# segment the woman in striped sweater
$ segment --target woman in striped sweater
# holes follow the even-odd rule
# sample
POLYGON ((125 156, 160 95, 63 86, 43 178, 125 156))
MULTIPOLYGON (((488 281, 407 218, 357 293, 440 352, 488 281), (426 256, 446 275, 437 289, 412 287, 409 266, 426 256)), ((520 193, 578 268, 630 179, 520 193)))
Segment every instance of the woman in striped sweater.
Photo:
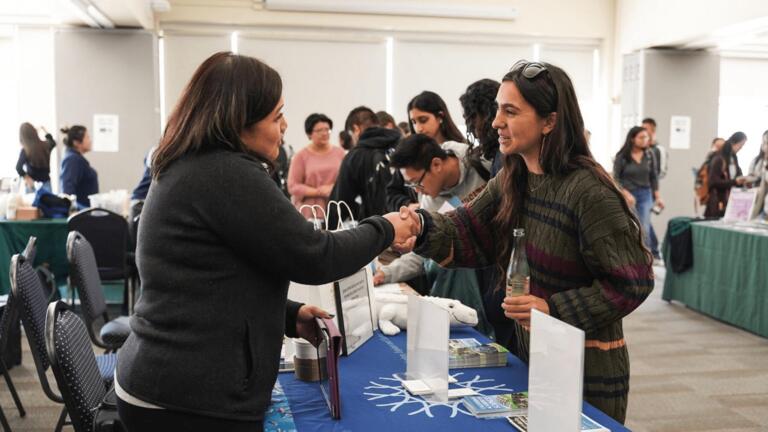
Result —
POLYGON ((527 361, 531 309, 536 309, 584 330, 586 334, 584 388, 584 399, 622 423, 625 419, 629 384, 629 358, 622 332, 622 318, 639 306, 653 289, 652 256, 643 244, 639 222, 609 175, 593 158, 585 140, 583 121, 571 81, 561 69, 546 63, 518 62, 504 78, 497 96, 498 110, 492 126, 498 130, 501 150, 504 155, 504 168, 475 199, 445 216, 418 210, 423 226, 414 251, 448 267, 478 267, 497 264, 502 270, 509 260, 513 229, 524 227, 527 239, 526 249, 530 268, 530 295, 504 298, 503 308, 507 317, 516 321, 516 351, 527 361))

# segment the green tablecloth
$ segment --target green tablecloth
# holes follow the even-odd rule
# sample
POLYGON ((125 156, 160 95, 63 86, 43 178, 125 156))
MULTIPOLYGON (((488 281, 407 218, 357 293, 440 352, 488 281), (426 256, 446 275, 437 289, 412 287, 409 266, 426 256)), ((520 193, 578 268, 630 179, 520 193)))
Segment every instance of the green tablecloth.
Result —
MULTIPOLYGON (((719 221, 695 223, 691 225, 693 242, 693 267, 684 273, 674 274, 668 262, 662 298, 666 300, 677 300, 691 308, 768 338, 768 229, 728 224, 719 221)), ((665 257, 669 255, 665 244, 665 257)))
POLYGON ((22 252, 30 236, 37 236, 37 249, 35 265, 46 263, 59 281, 63 280, 68 273, 68 264, 66 256, 67 223, 66 219, 43 219, 32 221, 0 221, 0 294, 7 294, 10 290, 10 281, 9 277, 10 263, 12 255, 22 252))

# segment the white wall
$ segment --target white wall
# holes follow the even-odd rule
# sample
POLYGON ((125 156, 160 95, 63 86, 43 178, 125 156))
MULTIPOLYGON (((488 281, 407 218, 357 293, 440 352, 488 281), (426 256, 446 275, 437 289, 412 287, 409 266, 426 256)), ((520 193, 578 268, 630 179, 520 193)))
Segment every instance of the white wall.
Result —
POLYGON ((386 50, 384 40, 375 38, 361 41, 327 40, 316 38, 312 40, 292 39, 275 39, 242 37, 239 42, 239 53, 262 59, 279 72, 283 81, 284 111, 289 126, 286 133, 286 142, 296 150, 304 147, 308 141, 304 128, 304 121, 309 114, 316 112, 326 114, 335 123, 330 141, 337 143, 339 131, 343 130, 345 119, 351 109, 360 105, 365 105, 376 111, 384 109, 386 93, 385 82, 385 70, 386 50))
POLYGON ((224 33, 216 35, 205 35, 171 34, 167 35, 163 38, 164 50, 164 58, 160 59, 164 64, 164 76, 158 78, 164 80, 164 108, 166 117, 173 109, 183 89, 188 83, 197 67, 208 57, 216 52, 230 50, 229 37, 224 33))
POLYGON ((438 94, 445 100, 453 120, 463 130, 464 123, 459 96, 464 93, 468 85, 480 79, 488 78, 500 81, 503 76, 517 60, 533 58, 532 44, 488 44, 405 40, 394 43, 394 84, 393 88, 394 100, 393 114, 398 121, 407 121, 407 103, 415 96, 426 89, 438 94))
MULTIPOLYGON (((15 165, 20 148, 18 136, 20 122, 29 122, 36 126, 43 126, 55 136, 57 127, 55 119, 53 51, 53 38, 51 28, 34 26, 6 26, 4 30, 0 30, 0 57, 5 60, 0 75, 0 134, 3 144, 0 151, 0 176, 15 176, 15 165)), ((51 176, 55 179, 59 170, 55 152, 51 161, 51 176)))
POLYGON ((736 131, 742 131, 747 135, 748 141, 738 155, 742 169, 746 174, 751 160, 755 158, 759 152, 763 134, 768 128, 768 82, 765 78, 768 74, 768 59, 751 59, 722 57, 720 65, 720 87, 718 135, 726 139, 736 131))
POLYGON ((157 144, 160 135, 158 98, 155 83, 157 72, 155 65, 155 37, 148 32, 128 30, 109 31, 87 30, 58 30, 55 36, 56 102, 58 124, 74 125, 79 124, 86 126, 93 137, 94 132, 93 119, 94 114, 115 114, 119 116, 119 152, 91 152, 85 155, 99 175, 99 192, 106 192, 112 189, 126 189, 130 192, 136 185, 144 171, 143 160, 149 148, 157 144))

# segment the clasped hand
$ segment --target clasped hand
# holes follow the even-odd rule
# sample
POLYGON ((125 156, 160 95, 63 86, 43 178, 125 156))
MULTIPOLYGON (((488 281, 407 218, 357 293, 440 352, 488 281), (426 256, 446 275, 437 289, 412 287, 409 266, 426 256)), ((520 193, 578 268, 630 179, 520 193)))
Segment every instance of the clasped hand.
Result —
POLYGON ((392 245, 393 249, 401 253, 409 252, 414 248, 417 237, 421 230, 420 217, 413 209, 403 206, 398 213, 392 212, 383 216, 392 224, 395 231, 395 235, 392 245))
POLYGON ((544 313, 549 314, 549 306, 546 300, 536 296, 530 295, 524 295, 520 296, 506 296, 502 305, 505 317, 516 320, 521 326, 527 330, 530 328, 531 310, 536 309, 544 313))

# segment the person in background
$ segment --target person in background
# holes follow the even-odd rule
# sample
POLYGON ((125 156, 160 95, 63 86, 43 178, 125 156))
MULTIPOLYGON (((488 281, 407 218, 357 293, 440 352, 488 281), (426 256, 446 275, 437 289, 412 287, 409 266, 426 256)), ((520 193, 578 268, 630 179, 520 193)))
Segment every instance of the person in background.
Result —
POLYGON ((392 115, 391 115, 385 111, 377 111, 376 115, 379 121, 380 126, 389 129, 398 129, 397 122, 396 124, 395 120, 392 115))
POLYGON ((721 150, 725 142, 725 139, 720 137, 716 137, 712 141, 710 150, 707 156, 708 160, 709 158, 710 160, 713 155, 721 150))
POLYGON ((99 193, 98 175, 84 156, 92 149, 92 141, 90 135, 85 127, 80 125, 76 125, 68 128, 62 128, 61 132, 65 134, 64 143, 66 147, 65 154, 61 162, 60 185, 62 193, 76 196, 76 205, 78 210, 90 207, 89 195, 99 193))
MULTIPOLYGON (((399 131, 381 127, 375 114, 369 107, 362 106, 354 108, 348 115, 344 127, 352 135, 355 145, 343 159, 331 196, 333 201, 343 201, 349 205, 357 220, 386 213, 386 187, 392 176, 389 167, 389 155, 394 149, 401 137, 399 131)), ((336 227, 339 217, 332 212, 328 217, 330 227, 336 227)))
MULTIPOLYGON (((470 150, 467 144, 446 140, 441 146, 432 138, 424 134, 413 134, 400 142, 391 157, 390 166, 400 172, 407 187, 417 192, 419 208, 435 212, 447 212, 457 207, 475 191, 487 183, 468 162, 467 155, 470 150)), ((474 269, 439 269, 431 260, 427 260, 414 253, 408 253, 377 270, 374 276, 374 284, 407 282, 426 274, 428 279, 429 295, 460 300, 464 304, 477 310, 479 319, 478 330, 488 335, 492 335, 493 331, 485 317, 483 302, 474 269)))
POLYGON ((290 199, 290 195, 287 183, 289 170, 293 152, 291 146, 287 146, 291 151, 290 155, 286 148, 285 140, 283 140, 280 146, 278 155, 274 163, 274 169, 271 176, 286 197, 290 199))
POLYGON ((657 178, 660 180, 665 177, 668 169, 668 154, 666 149, 658 143, 657 139, 656 130, 657 126, 656 121, 652 118, 646 118, 642 120, 641 126, 648 132, 649 138, 649 149, 653 152, 656 163, 655 167, 657 174, 657 178))
POLYGON ((490 177, 495 177, 502 165, 502 155, 499 149, 498 133, 491 125, 497 109, 495 97, 500 86, 499 82, 489 79, 482 79, 469 85, 464 93, 460 97, 467 133, 467 141, 479 145, 473 148, 473 154, 482 157, 491 162, 490 177))
POLYGON ((735 186, 743 186, 746 182, 746 178, 742 177, 742 172, 738 163, 737 154, 747 141, 746 135, 742 132, 736 132, 725 141, 720 151, 715 154, 709 164, 708 175, 709 199, 706 206, 704 216, 708 218, 719 218, 724 216, 731 188, 735 186))
POLYGON ((143 210, 137 255, 143 292, 130 319, 131 333, 119 352, 114 384, 120 421, 128 432, 205 431, 227 432, 262 431, 264 417, 278 373, 280 351, 284 335, 304 338, 319 345, 316 317, 330 318, 321 308, 287 300, 289 280, 318 286, 357 272, 390 244, 401 245, 413 241, 418 222, 406 212, 363 219, 357 228, 339 232, 319 231, 306 221, 269 177, 287 126, 283 113, 282 80, 275 70, 256 59, 221 51, 208 58, 194 73, 170 117, 152 164, 153 183, 143 210))
MULTIPOLYGON (((330 194, 334 186, 339 170, 340 165, 345 156, 344 149, 331 144, 330 139, 333 122, 324 114, 312 113, 305 119, 304 130, 311 142, 293 157, 288 175, 288 190, 297 209, 305 205, 318 205, 325 211, 330 194)), ((313 218, 311 211, 306 209, 301 213, 307 218, 313 218)))
POLYGON ((725 139, 719 137, 715 137, 712 142, 710 149, 707 154, 704 162, 701 166, 697 172, 698 173, 704 166, 708 167, 712 159, 722 148, 725 142, 725 139))
POLYGON ((346 151, 344 152, 349 152, 354 146, 353 138, 348 131, 344 130, 339 132, 339 145, 346 151))
POLYGON ((153 146, 147 153, 144 159, 144 168, 143 173, 138 185, 134 189, 132 193, 130 207, 130 217, 129 224, 132 224, 136 217, 140 215, 150 187, 152 178, 151 175, 151 170, 152 156, 157 147, 158 146, 153 146))
MULTIPOLYGON (((630 206, 634 208, 641 223, 646 244, 650 248, 652 247, 650 221, 651 208, 655 205, 663 209, 664 204, 658 189, 658 180, 655 167, 653 154, 649 149, 649 135, 646 129, 635 125, 628 133, 624 144, 615 156, 613 172, 614 179, 621 187, 626 200, 630 206)), ((652 250, 654 258, 660 258, 657 251, 652 250)))
POLYGON ((404 122, 399 122, 397 126, 400 130, 403 136, 403 137, 407 137, 411 134, 409 126, 409 124, 410 123, 402 121, 404 122))
MULTIPOLYGON (((454 122, 443 99, 435 93, 430 91, 423 91, 408 102, 407 109, 409 120, 410 134, 423 134, 433 139, 440 145, 450 141, 458 143, 464 143, 464 137, 454 122)), ((394 211, 402 206, 409 206, 413 208, 418 208, 418 201, 413 189, 406 187, 401 173, 395 170, 387 187, 387 207, 388 211, 394 211)), ((473 160, 473 166, 482 166, 481 161, 473 160)), ((488 168, 482 168, 487 172, 488 168)))
POLYGON ((753 178, 752 187, 758 186, 762 177, 768 172, 768 129, 763 133, 761 145, 758 155, 751 161, 749 169, 749 176, 753 178))
POLYGON ((46 131, 44 127, 40 126, 40 131, 45 134, 45 142, 39 138, 39 131, 31 124, 27 122, 21 124, 19 133, 20 141, 22 148, 19 155, 16 166, 16 170, 18 174, 24 181, 28 192, 34 191, 34 183, 38 182, 42 183, 42 187, 51 190, 50 177, 50 158, 51 152, 56 144, 51 134, 46 131))
MULTIPOLYGON (((666 149, 659 144, 656 138, 656 121, 650 117, 642 120, 642 125, 649 134, 649 148, 652 152, 654 157, 654 168, 656 172, 657 181, 661 184, 661 181, 666 175, 668 167, 668 154, 666 149)), ((653 225, 649 220, 649 230, 650 248, 655 258, 660 258, 659 249, 659 242, 653 225)))
MULTIPOLYGON (((583 330, 585 334, 583 399, 620 422, 624 422, 629 394, 629 357, 622 329, 622 319, 638 307, 653 290, 652 256, 643 244, 640 223, 611 178, 593 158, 584 138, 584 125, 572 83, 563 70, 548 63, 519 61, 504 77, 497 98, 499 108, 493 123, 499 134, 505 166, 478 196, 455 211, 445 215, 417 210, 423 221, 415 252, 451 268, 496 265, 505 270, 510 258, 514 229, 525 229, 527 259, 530 266, 530 294, 505 298, 502 306, 507 317, 514 321, 518 356, 528 363, 531 310, 535 309, 583 330)), ((495 289, 504 290, 503 283, 495 289)))

